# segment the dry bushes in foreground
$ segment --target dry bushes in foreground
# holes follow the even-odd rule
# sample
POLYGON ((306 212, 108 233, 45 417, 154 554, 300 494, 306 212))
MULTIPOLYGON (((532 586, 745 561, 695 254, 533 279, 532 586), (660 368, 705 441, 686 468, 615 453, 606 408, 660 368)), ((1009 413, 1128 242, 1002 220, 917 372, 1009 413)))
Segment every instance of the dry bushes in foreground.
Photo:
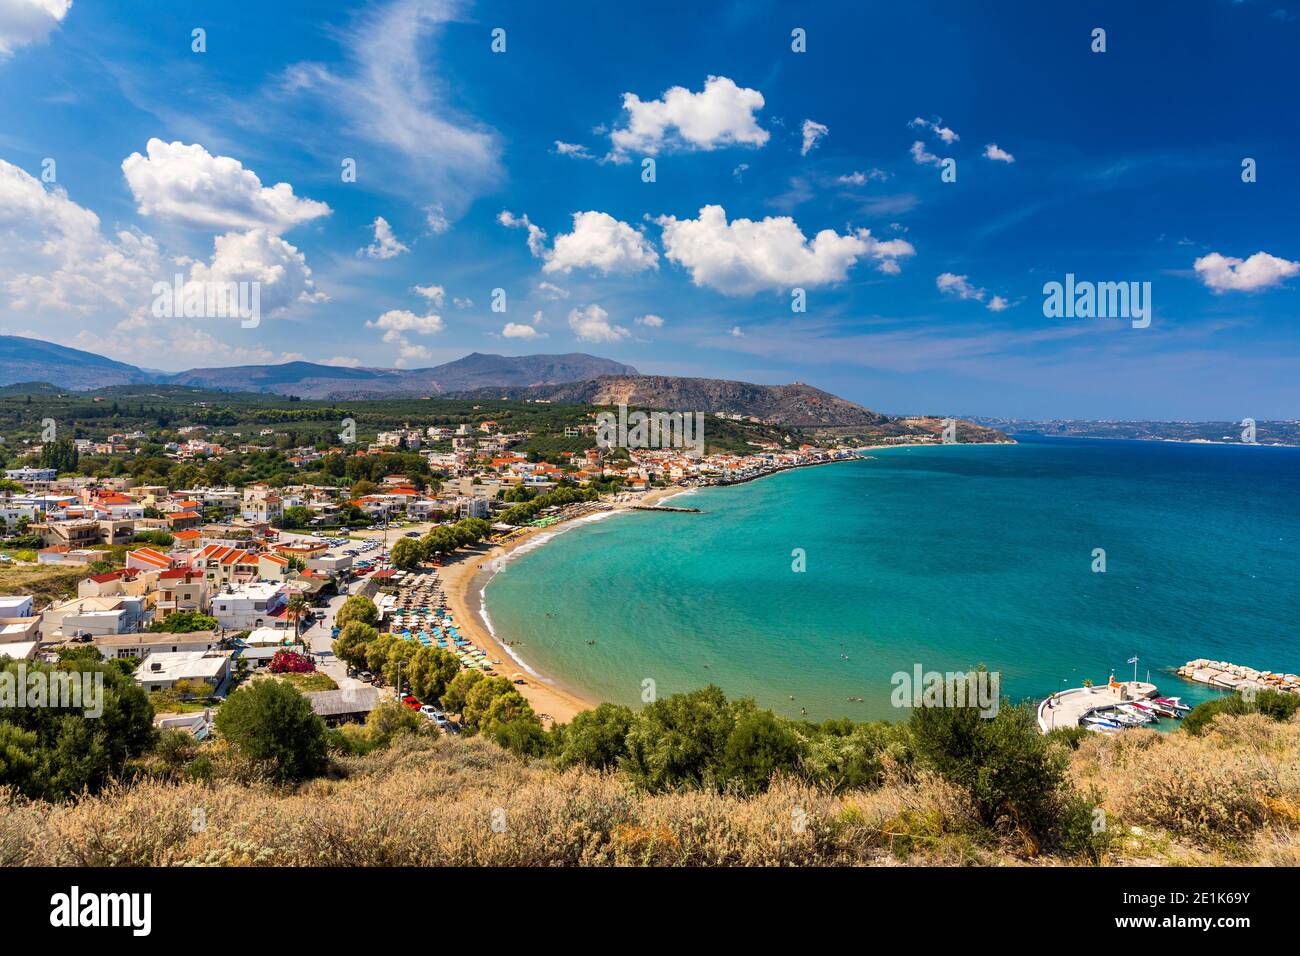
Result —
MULTIPOLYGON (((512 757, 487 741, 403 737, 387 750, 343 760, 344 775, 285 790, 256 779, 202 783, 141 782, 63 805, 14 801, 0 813, 0 865, 310 865, 341 866, 802 865, 1076 863, 1064 858, 1026 859, 1018 846, 979 826, 964 794, 940 778, 888 771, 881 786, 836 796, 799 782, 777 779, 766 793, 745 797, 705 790, 651 795, 636 791, 620 775, 576 768, 560 772, 512 757)), ((1074 754, 1070 773, 1078 785, 1098 787, 1112 825, 1148 838, 1116 849, 1125 861, 1300 864, 1300 722, 1280 724, 1251 716, 1218 718, 1204 737, 1133 732, 1113 738, 1088 737, 1074 754)))

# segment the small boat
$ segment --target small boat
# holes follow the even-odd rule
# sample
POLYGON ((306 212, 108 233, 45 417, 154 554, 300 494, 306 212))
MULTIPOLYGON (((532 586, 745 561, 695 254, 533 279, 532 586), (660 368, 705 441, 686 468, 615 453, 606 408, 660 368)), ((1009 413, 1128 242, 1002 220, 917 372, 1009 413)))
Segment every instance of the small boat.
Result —
POLYGON ((1154 712, 1163 717, 1176 718, 1181 716, 1180 712, 1171 706, 1162 703, 1158 701, 1152 701, 1149 705, 1154 712))
POLYGON ((1105 719, 1113 721, 1123 726, 1129 727, 1140 726, 1145 722, 1116 709, 1112 709, 1105 712, 1105 719))
POLYGON ((1116 708, 1119 712, 1124 714, 1145 724, 1152 722, 1156 719, 1155 715, 1150 714, 1129 704, 1121 704, 1116 708))
POLYGON ((1083 718, 1084 724, 1091 729, 1093 728, 1102 729, 1120 729, 1122 725, 1118 723, 1097 715, 1088 715, 1083 718))
POLYGON ((1177 711, 1184 713, 1190 712, 1192 708, 1181 701, 1181 698, 1175 697, 1163 697, 1161 698, 1156 698, 1156 702, 1172 708, 1177 711))

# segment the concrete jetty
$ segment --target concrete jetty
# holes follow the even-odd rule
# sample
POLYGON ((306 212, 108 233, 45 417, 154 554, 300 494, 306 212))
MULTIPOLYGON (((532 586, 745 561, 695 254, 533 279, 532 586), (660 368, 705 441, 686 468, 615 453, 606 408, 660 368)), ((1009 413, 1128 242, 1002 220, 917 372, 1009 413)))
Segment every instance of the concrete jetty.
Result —
POLYGON ((1041 702, 1038 708, 1038 727, 1043 734, 1055 729, 1079 727, 1084 716, 1099 708, 1110 707, 1127 701, 1148 699, 1156 696, 1158 692, 1154 684, 1138 681, 1115 682, 1095 686, 1071 688, 1052 695, 1041 702))
POLYGON ((1248 688, 1267 689, 1296 693, 1300 693, 1300 676, 1290 673, 1284 674, 1256 669, 1223 661, 1214 661, 1206 659, 1195 659, 1176 669, 1179 675, 1189 680, 1229 690, 1241 691, 1248 688))

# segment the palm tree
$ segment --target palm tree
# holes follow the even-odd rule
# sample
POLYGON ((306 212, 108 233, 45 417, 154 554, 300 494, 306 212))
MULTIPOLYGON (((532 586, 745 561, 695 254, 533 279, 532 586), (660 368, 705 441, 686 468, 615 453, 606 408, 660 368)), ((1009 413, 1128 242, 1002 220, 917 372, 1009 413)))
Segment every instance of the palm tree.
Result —
POLYGON ((301 592, 295 592, 289 596, 286 605, 286 611, 294 623, 295 639, 294 643, 301 643, 299 632, 300 621, 303 614, 309 607, 307 600, 301 592))

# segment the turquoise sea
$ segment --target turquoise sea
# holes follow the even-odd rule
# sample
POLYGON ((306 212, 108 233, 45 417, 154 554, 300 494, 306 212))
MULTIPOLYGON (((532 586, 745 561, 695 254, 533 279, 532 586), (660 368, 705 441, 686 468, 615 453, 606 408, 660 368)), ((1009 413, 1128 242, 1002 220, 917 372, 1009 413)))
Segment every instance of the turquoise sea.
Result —
POLYGON ((980 664, 1000 673, 1002 694, 1018 699, 1134 671, 1129 658, 1165 692, 1197 703, 1216 692, 1178 679, 1170 670, 1192 658, 1205 657, 1300 673, 1300 448, 1047 439, 1006 446, 942 446, 871 451, 871 458, 786 472, 743 485, 699 490, 670 502, 702 508, 703 514, 624 513, 571 528, 508 562, 483 591, 493 628, 531 668, 600 699, 640 705, 644 680, 653 680, 659 697, 716 682, 731 696, 746 696, 789 716, 903 719, 907 713, 890 706, 891 674, 914 670, 961 670, 980 664), (1106 571, 1093 572, 1095 548, 1105 549, 1106 571), (795 548, 806 554, 806 571, 792 571, 795 548))

